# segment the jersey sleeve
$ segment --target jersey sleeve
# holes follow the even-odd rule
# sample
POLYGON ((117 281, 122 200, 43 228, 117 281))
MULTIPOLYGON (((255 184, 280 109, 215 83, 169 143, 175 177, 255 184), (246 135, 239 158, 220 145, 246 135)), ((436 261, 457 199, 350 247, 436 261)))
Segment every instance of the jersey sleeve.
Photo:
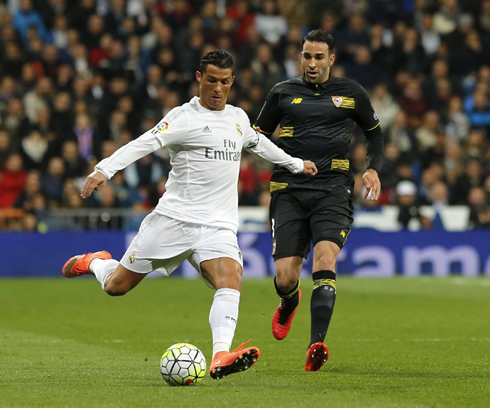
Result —
POLYGON ((359 84, 355 96, 356 102, 355 107, 354 118, 355 122, 359 125, 363 132, 370 131, 379 126, 379 120, 372 106, 367 93, 359 84))
POLYGON ((255 122, 254 127, 259 127, 261 132, 269 136, 274 132, 278 125, 280 121, 279 106, 280 97, 280 93, 278 85, 275 85, 269 93, 265 102, 255 122))
POLYGON ((286 168, 293 173, 301 173, 304 168, 304 163, 302 159, 292 157, 277 146, 265 136, 252 129, 250 126, 247 130, 244 148, 248 151, 272 163, 286 168))
POLYGON ((187 135, 187 120, 186 116, 180 108, 175 108, 167 114, 156 126, 144 133, 136 139, 123 146, 107 158, 98 163, 94 169, 104 174, 109 180, 118 171, 123 169, 143 157, 165 146, 177 143, 182 143, 187 135))
POLYGON ((375 170, 379 172, 382 164, 383 158, 384 142, 379 120, 370 101, 366 91, 360 86, 356 99, 355 120, 365 134, 366 140, 367 158, 368 162, 367 167, 375 170))

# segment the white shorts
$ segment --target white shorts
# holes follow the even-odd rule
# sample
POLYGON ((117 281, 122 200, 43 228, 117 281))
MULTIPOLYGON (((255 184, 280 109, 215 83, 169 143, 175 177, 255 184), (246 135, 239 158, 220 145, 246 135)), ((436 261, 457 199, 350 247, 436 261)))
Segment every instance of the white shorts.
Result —
POLYGON ((126 268, 137 273, 148 273, 155 271, 168 276, 187 259, 200 274, 200 265, 202 261, 225 257, 234 259, 243 267, 242 256, 238 245, 236 233, 230 230, 190 224, 183 222, 152 212, 143 221, 137 234, 132 241, 120 262, 126 268))

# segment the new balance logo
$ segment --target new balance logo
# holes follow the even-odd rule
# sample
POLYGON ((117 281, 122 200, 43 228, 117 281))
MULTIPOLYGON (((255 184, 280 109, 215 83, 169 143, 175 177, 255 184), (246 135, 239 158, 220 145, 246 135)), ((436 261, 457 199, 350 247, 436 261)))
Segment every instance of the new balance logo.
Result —
POLYGON ((212 132, 210 128, 206 125, 202 130, 202 132, 207 133, 208 133, 212 132))
POLYGON ((292 102, 290 103, 293 104, 300 104, 302 102, 302 98, 294 98, 292 102))

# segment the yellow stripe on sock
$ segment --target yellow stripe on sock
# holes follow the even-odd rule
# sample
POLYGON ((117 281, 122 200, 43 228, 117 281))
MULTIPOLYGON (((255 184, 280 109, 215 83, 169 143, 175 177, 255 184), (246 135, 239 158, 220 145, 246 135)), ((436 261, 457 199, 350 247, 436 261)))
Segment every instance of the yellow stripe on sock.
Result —
POLYGON ((314 281, 313 290, 314 290, 322 286, 330 286, 336 289, 336 280, 334 279, 319 279, 314 281))
POLYGON ((299 290, 300 288, 300 281, 298 281, 298 284, 296 288, 293 292, 291 292, 284 296, 282 296, 280 297, 286 298, 290 298, 294 296, 299 290))

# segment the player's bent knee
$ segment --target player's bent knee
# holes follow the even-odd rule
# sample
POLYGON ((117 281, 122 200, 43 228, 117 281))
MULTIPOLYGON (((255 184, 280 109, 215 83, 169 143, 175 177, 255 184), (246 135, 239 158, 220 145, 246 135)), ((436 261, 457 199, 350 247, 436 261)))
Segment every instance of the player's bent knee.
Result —
POLYGON ((131 290, 141 282, 147 274, 140 273, 136 273, 126 269, 120 264, 116 269, 107 279, 104 286, 105 291, 111 296, 121 296, 125 294, 131 290))
POLYGON ((106 289, 106 293, 110 296, 114 297, 119 296, 121 296, 127 293, 127 291, 115 290, 110 289, 106 289))
POLYGON ((121 296, 127 293, 131 288, 129 284, 127 282, 123 281, 118 281, 109 278, 106 282, 105 285, 105 290, 108 295, 113 296, 121 296))
POLYGON ((121 296, 127 293, 130 290, 120 287, 119 287, 112 285, 106 285, 105 288, 106 293, 110 296, 121 296))
POLYGON ((277 275, 276 278, 276 283, 279 288, 287 288, 289 289, 294 287, 297 285, 298 279, 296 276, 287 275, 283 276, 277 275))

